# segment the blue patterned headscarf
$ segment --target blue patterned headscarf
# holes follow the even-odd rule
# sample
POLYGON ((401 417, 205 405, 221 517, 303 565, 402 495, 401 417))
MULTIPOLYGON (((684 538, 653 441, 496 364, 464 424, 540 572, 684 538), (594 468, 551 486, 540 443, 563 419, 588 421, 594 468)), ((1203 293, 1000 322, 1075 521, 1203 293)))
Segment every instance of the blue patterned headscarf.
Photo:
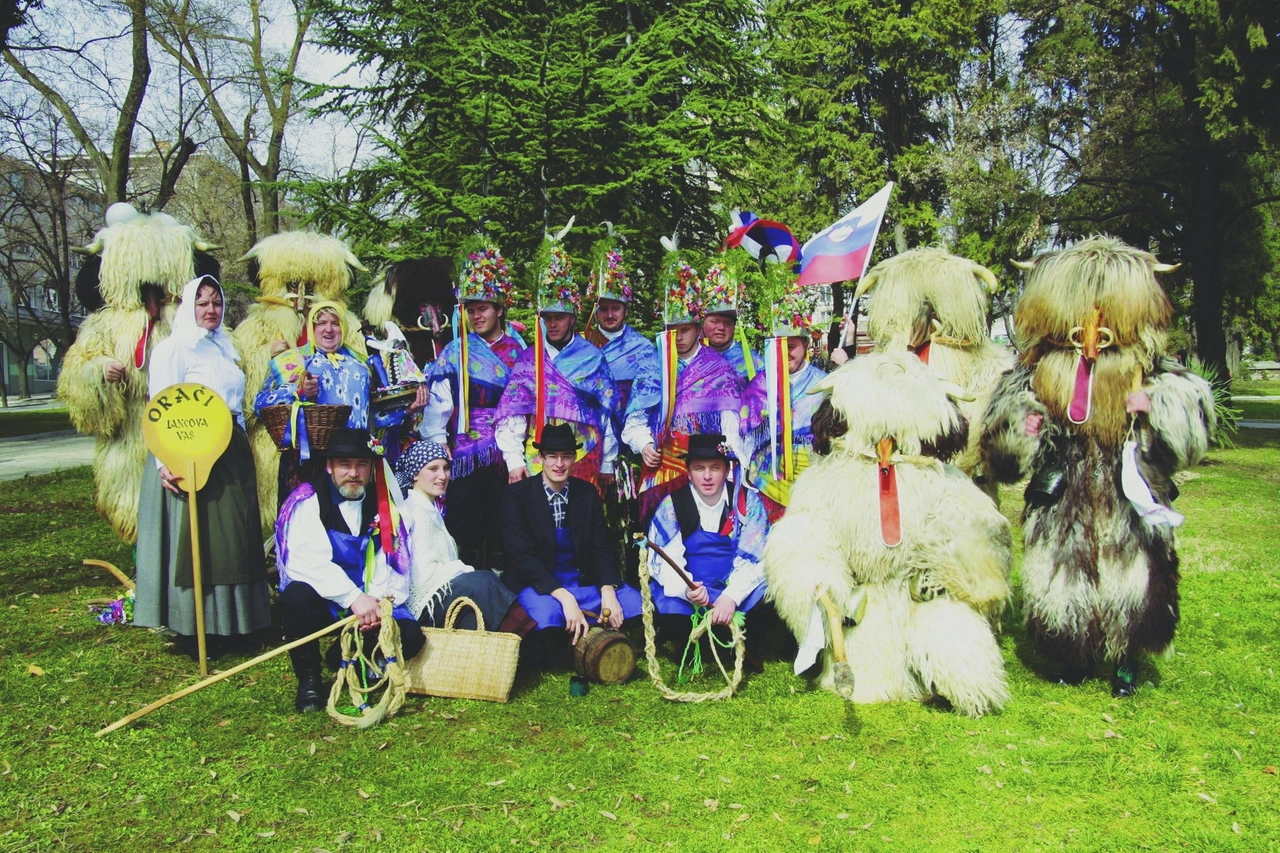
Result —
POLYGON ((413 486, 414 480, 423 467, 438 459, 450 459, 447 449, 442 445, 432 440, 421 440, 414 443, 400 455, 395 464, 395 474, 397 482, 403 492, 407 494, 413 486))

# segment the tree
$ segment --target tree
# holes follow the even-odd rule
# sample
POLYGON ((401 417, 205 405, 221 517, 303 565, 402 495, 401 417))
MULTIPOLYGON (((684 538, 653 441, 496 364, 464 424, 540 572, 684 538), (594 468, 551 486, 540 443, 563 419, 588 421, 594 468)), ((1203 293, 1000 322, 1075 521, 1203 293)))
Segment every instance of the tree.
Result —
POLYGON ((1102 230, 1157 252, 1164 261, 1183 262, 1182 278, 1165 278, 1174 292, 1189 282, 1189 302, 1197 352, 1203 361, 1227 377, 1226 308, 1259 293, 1275 260, 1266 231, 1271 220, 1266 209, 1280 201, 1275 143, 1280 126, 1280 108, 1274 93, 1280 61, 1280 8, 1267 0, 1226 0, 1216 3, 1174 2, 1125 2, 1110 0, 1086 5, 1030 0, 1019 7, 1028 24, 1023 64, 1039 79, 1044 140, 1061 160, 1052 218, 1064 239, 1102 230))

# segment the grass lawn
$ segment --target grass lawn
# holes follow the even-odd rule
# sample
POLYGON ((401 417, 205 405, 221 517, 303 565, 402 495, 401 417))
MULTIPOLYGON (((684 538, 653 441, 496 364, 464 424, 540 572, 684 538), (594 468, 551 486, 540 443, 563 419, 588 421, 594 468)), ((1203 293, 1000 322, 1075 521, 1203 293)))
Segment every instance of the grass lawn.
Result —
POLYGON ((1231 385, 1231 393, 1237 395, 1260 396, 1280 396, 1280 380, 1236 380, 1231 385))
POLYGON ((22 410, 0 411, 0 438, 28 435, 73 429, 66 409, 45 409, 43 410, 22 410))
POLYGON ((1280 399, 1272 401, 1234 401, 1229 405, 1241 411, 1241 420, 1280 420, 1280 399))
MULTIPOLYGON (((86 556, 131 566, 129 553, 92 512, 87 468, 0 485, 0 696, 0 850, 83 849, 474 850, 624 848, 639 842, 676 849, 1025 850, 1030 848, 1260 850, 1280 845, 1280 686, 1275 673, 1280 642, 1280 435, 1247 429, 1182 484, 1183 618, 1175 654, 1143 667, 1136 699, 1113 701, 1104 680, 1066 688, 1039 677, 1020 626, 1020 602, 1005 618, 1004 650, 1013 698, 1005 712, 974 721, 918 704, 852 706, 792 675, 787 662, 772 662, 731 701, 701 706, 671 705, 644 680, 570 699, 564 672, 524 674, 509 705, 413 698, 392 722, 361 734, 291 708, 294 684, 284 657, 177 703, 101 740, 96 729, 193 680, 194 664, 164 652, 162 639, 145 631, 98 626, 87 615, 84 600, 118 592, 109 576, 78 564, 86 556)), ((1003 508, 1016 520, 1021 494, 1007 489, 1003 508)))

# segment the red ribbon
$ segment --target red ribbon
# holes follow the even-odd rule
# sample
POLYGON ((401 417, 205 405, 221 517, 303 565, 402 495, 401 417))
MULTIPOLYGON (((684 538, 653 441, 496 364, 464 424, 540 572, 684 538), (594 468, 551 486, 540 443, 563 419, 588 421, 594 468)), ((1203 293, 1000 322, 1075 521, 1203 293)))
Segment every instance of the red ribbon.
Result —
POLYGON ((890 458, 893 448, 893 439, 882 439, 878 444, 878 483, 882 540, 887 547, 894 547, 901 543, 901 521, 896 478, 896 470, 890 458))
POLYGON ((136 369, 141 370, 145 367, 147 356, 147 344, 158 318, 149 316, 145 327, 141 335, 136 344, 134 354, 134 365, 136 369))

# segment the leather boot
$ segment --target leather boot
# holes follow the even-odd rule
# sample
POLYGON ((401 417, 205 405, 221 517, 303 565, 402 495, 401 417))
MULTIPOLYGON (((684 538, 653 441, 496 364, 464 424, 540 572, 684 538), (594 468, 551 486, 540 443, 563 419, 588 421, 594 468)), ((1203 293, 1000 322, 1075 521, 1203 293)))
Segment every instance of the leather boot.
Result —
POLYGON ((298 684, 295 706, 296 710, 303 713, 324 710, 326 706, 321 659, 318 640, 289 651, 294 671, 298 684))

